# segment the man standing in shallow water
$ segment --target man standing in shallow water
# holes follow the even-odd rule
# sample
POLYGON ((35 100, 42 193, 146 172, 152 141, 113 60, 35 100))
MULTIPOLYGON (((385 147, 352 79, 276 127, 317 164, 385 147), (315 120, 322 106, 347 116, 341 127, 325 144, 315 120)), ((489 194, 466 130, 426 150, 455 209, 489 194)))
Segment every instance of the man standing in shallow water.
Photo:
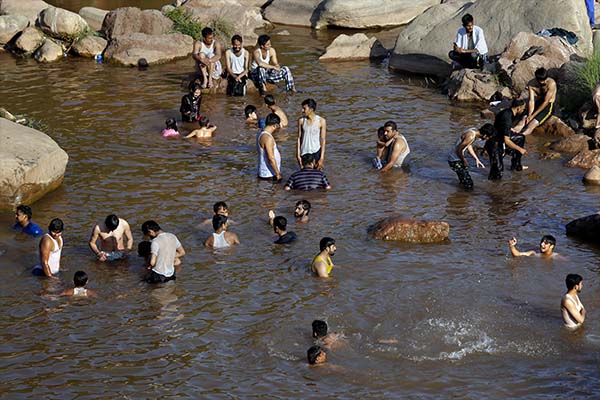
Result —
POLYGON ((151 270, 150 275, 146 278, 146 282, 151 283, 162 283, 176 279, 175 274, 175 267, 181 264, 180 258, 185 255, 185 250, 178 239, 174 234, 162 231, 157 222, 150 220, 143 223, 142 228, 142 233, 152 239, 151 246, 151 252, 149 265, 147 268, 151 270))
POLYGON ((583 287, 583 278, 577 274, 568 274, 565 281, 568 290, 561 300, 561 311, 565 327, 573 330, 583 325, 586 315, 586 311, 578 296, 583 287))
POLYGON ((127 221, 112 214, 106 217, 103 223, 95 225, 92 231, 89 242, 89 247, 97 257, 99 261, 111 261, 125 258, 131 250, 133 246, 133 241, 131 229, 127 221), (96 246, 99 239, 100 241, 100 247, 96 246), (125 236, 126 244, 123 239, 125 236))

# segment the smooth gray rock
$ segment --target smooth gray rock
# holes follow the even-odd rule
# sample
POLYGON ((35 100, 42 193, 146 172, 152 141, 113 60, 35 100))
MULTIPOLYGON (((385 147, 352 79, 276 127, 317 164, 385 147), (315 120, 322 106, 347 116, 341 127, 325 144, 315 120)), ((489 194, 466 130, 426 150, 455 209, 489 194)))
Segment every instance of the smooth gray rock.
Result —
POLYGON ((583 178, 583 182, 587 184, 596 185, 600 185, 600 167, 596 166, 592 166, 586 173, 583 178))
POLYGON ((13 210, 19 204, 31 204, 59 186, 62 182, 68 160, 68 154, 62 149, 47 135, 31 128, 0 118, 0 209, 13 210))
POLYGON ((520 0, 478 0, 474 2, 451 1, 431 7, 412 21, 407 26, 399 35, 390 62, 390 69, 415 73, 447 76, 451 73, 448 55, 457 32, 461 25, 461 17, 468 12, 474 16, 475 24, 483 28, 490 54, 500 54, 518 32, 536 32, 545 28, 560 27, 576 33, 580 39, 577 48, 581 54, 588 55, 592 53, 592 33, 588 21, 584 2, 577 0, 564 0, 560 1, 550 0, 525 1, 520 0))
POLYGON ((29 25, 29 21, 27 17, 20 15, 2 15, 0 18, 0 46, 3 46, 10 41, 19 33, 23 31, 29 25))
POLYGON ((79 10, 79 15, 87 22, 91 29, 95 31, 101 30, 103 22, 105 17, 109 11, 93 7, 84 7, 79 10))
POLYGON ((49 4, 41 0, 0 0, 0 15, 19 15, 26 16, 32 26, 35 25, 37 19, 40 12, 50 6, 49 4))
POLYGON ((304 0, 300 1, 294 0, 274 0, 267 6, 264 11, 265 18, 269 21, 275 24, 289 25, 311 27, 315 27, 319 19, 322 7, 318 7, 324 0, 304 0))
POLYGON ((134 33, 142 33, 148 35, 162 35, 170 33, 173 27, 173 22, 167 17, 157 10, 143 10, 133 7, 122 7, 109 12, 104 19, 101 30, 103 31, 108 39, 112 39, 122 36, 127 36, 134 33))
POLYGON ((105 60, 118 63, 127 66, 137 66, 139 58, 145 58, 149 64, 155 64, 167 62, 176 59, 188 57, 192 53, 194 39, 189 36, 178 33, 159 35, 151 35, 140 33, 134 33, 129 35, 117 37, 111 40, 104 53, 105 60))
POLYGON ((64 54, 63 47, 52 40, 48 38, 46 38, 41 47, 35 52, 34 57, 38 62, 53 62, 63 58, 64 54))
POLYGON ((87 23, 80 15, 70 11, 54 7, 48 7, 39 14, 38 23, 43 32, 54 38, 63 39, 74 39, 90 28, 87 23))
POLYGON ((27 27, 15 41, 15 45, 17 49, 26 54, 32 54, 44 43, 45 37, 41 31, 36 28, 32 27, 27 27))
POLYGON ((95 36, 87 36, 73 44, 72 49, 77 55, 84 57, 88 57, 92 58, 99 54, 103 53, 107 46, 108 42, 103 38, 95 36))

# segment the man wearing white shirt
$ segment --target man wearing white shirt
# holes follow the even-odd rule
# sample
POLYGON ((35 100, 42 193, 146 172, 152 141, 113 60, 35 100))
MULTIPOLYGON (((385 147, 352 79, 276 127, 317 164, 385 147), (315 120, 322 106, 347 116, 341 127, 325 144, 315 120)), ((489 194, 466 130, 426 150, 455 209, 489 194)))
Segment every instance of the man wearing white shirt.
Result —
POLYGON ((181 264, 180 258, 185 255, 185 250, 175 235, 162 231, 159 225, 154 220, 144 222, 142 226, 142 230, 145 235, 152 239, 151 248, 151 254, 148 269, 150 269, 150 275, 145 279, 149 283, 163 283, 175 279, 175 267, 181 264))
POLYGON ((484 62, 487 57, 488 50, 483 31, 480 27, 474 25, 473 18, 471 14, 465 14, 462 18, 463 27, 458 30, 453 46, 453 51, 450 51, 449 58, 451 59, 462 68, 482 68, 484 62))

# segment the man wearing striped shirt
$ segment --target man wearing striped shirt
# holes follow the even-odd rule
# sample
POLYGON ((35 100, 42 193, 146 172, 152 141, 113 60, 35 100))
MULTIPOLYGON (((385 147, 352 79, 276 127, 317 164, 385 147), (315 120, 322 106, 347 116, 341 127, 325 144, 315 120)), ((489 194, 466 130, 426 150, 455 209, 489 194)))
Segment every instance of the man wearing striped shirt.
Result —
POLYGON ((315 169, 315 159, 313 154, 308 153, 301 156, 301 159, 303 167, 302 169, 293 173, 289 178, 284 187, 285 191, 296 190, 300 190, 331 189, 331 187, 326 177, 322 171, 315 169))

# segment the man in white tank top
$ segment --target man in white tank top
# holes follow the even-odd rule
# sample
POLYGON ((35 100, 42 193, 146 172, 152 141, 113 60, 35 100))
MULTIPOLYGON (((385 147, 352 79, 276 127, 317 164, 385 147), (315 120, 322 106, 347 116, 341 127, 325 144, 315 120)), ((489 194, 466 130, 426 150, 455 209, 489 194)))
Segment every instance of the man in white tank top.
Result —
POLYGON ((242 36, 235 34, 231 40, 232 47, 226 51, 225 56, 226 67, 228 83, 227 90, 227 95, 235 95, 233 88, 235 84, 244 86, 243 93, 245 95, 245 85, 248 78, 249 66, 250 59, 248 51, 243 48, 242 43, 242 36))
POLYGON ((396 123, 393 121, 387 121, 384 125, 384 130, 385 140, 388 141, 392 140, 390 145, 388 145, 384 151, 382 157, 386 160, 386 165, 380 169, 380 172, 385 172, 394 167, 401 167, 410 152, 410 149, 406 140, 403 135, 398 132, 396 123))
POLYGON ((565 327, 571 329, 575 329, 579 327, 584 323, 586 316, 586 311, 578 296, 583 287, 583 278, 577 274, 568 274, 565 281, 568 290, 561 300, 561 311, 565 327))
POLYGON ((212 79, 219 79, 222 72, 222 68, 220 60, 221 56, 221 44, 215 40, 213 30, 206 26, 202 31, 202 41, 196 41, 194 44, 193 52, 192 56, 196 62, 198 70, 202 77, 202 88, 212 88, 212 79))
POLYGON ((327 130, 325 118, 316 114, 317 102, 313 99, 306 99, 301 103, 303 116, 298 121, 298 133, 296 151, 296 157, 300 168, 304 168, 302 161, 302 156, 309 153, 313 155, 316 162, 316 169, 322 170, 324 166, 326 145, 326 134, 327 130))
POLYGON ((60 270, 60 262, 63 245, 62 233, 64 226, 62 220, 58 218, 54 218, 50 223, 48 227, 49 232, 42 237, 39 244, 39 264, 33 267, 32 273, 37 276, 54 277, 60 270))
POLYGON ((204 242, 205 247, 214 248, 223 248, 228 247, 239 244, 240 242, 238 237, 235 233, 227 231, 228 225, 228 217, 218 214, 213 216, 212 222, 213 228, 215 232, 208 238, 204 242))

